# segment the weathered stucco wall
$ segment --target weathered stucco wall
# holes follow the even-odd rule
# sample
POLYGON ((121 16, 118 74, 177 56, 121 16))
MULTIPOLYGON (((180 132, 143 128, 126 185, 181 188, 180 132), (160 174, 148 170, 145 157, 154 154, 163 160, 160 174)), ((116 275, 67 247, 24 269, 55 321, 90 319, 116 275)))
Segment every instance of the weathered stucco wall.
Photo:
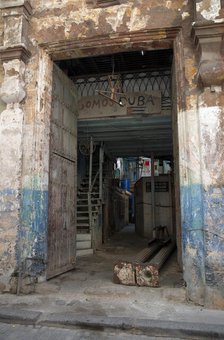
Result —
POLYGON ((224 156, 223 151, 224 131, 223 127, 224 121, 224 94, 221 88, 216 88, 213 93, 207 88, 201 95, 199 99, 199 114, 200 128, 202 173, 203 193, 204 207, 203 205, 204 219, 204 225, 205 278, 207 293, 207 303, 209 303, 209 299, 214 299, 214 304, 223 308, 224 284, 224 214, 224 156))
MULTIPOLYGON (((1 53, 5 52, 9 46, 25 44, 26 50, 17 60, 27 59, 25 68, 19 70, 19 81, 26 94, 25 98, 7 106, 1 114, 1 139, 0 152, 1 162, 4 166, 4 174, 0 182, 1 202, 0 257, 2 261, 1 267, 5 282, 15 268, 22 260, 28 256, 46 259, 47 237, 48 162, 49 152, 49 127, 52 63, 49 58, 48 54, 54 59, 62 59, 144 48, 149 49, 174 47, 177 93, 177 116, 178 128, 182 234, 182 241, 184 276, 187 284, 188 297, 199 303, 206 303, 220 307, 224 306, 223 268, 224 248, 222 235, 224 226, 223 208, 224 188, 222 148, 223 150, 223 73, 223 11, 218 0, 196 1, 129 1, 121 0, 120 5, 106 8, 92 8, 83 0, 45 0, 32 0, 33 14, 24 0, 3 0, 1 4, 5 26, 1 53), (19 38, 12 26, 13 21, 7 10, 11 6, 11 16, 19 5, 21 17, 18 21, 19 38), (192 37, 192 22, 194 33, 192 37)), ((12 81, 13 73, 11 66, 5 80, 12 81)))
POLYGON ((109 53, 124 50, 124 45, 120 46, 116 41, 116 38, 124 36, 123 40, 126 44, 125 49, 139 49, 138 39, 139 40, 138 32, 143 35, 141 42, 141 47, 154 48, 166 48, 172 45, 173 28, 181 26, 183 21, 189 21, 193 14, 192 5, 187 1, 167 1, 163 0, 146 2, 147 1, 121 1, 121 5, 102 8, 92 8, 86 5, 86 1, 81 0, 60 2, 50 1, 46 1, 43 6, 42 2, 33 1, 34 12, 32 20, 32 37, 40 44, 52 43, 47 47, 47 51, 52 55, 53 59, 63 59, 98 54, 109 53), (99 43, 98 36, 104 36, 106 40, 102 47, 105 47, 100 50, 95 47, 99 43), (94 39, 84 46, 82 39, 94 39), (144 36, 144 30, 151 30, 150 36, 144 36), (132 37, 127 34, 131 32, 136 32, 132 37))
POLYGON ((70 39, 84 38, 107 34, 142 30, 150 27, 151 29, 161 27, 161 28, 170 27, 181 25, 182 18, 189 16, 188 7, 189 9, 188 1, 170 1, 162 0, 158 1, 154 0, 149 2, 143 0, 127 1, 122 1, 120 5, 94 9, 86 4, 85 0, 48 1, 44 1, 33 0, 31 3, 34 9, 34 15, 32 21, 33 32, 34 36, 38 36, 38 42, 56 41, 70 39))
POLYGON ((223 148, 222 124, 223 106, 223 57, 220 52, 223 47, 222 37, 223 27, 219 29, 219 23, 223 23, 222 19, 218 18, 220 11, 215 10, 203 2, 197 2, 196 10, 200 9, 195 18, 203 22, 201 27, 193 24, 194 40, 188 40, 183 29, 180 39, 175 41, 176 68, 185 72, 177 74, 178 121, 179 157, 182 227, 182 242, 184 273, 184 278, 187 284, 187 292, 190 299, 197 302, 223 308, 224 304, 223 263, 223 232, 224 226, 223 211, 223 165, 221 148, 223 148), (206 20, 210 21, 211 27, 202 16, 201 10, 206 10, 206 20), (208 12, 212 9, 212 13, 208 19, 208 12), (212 27, 212 19, 217 26, 212 27), (180 48, 181 44, 184 48, 180 48))
MULTIPOLYGON (((49 137, 51 105, 52 63, 48 55, 34 45, 32 47, 32 56, 28 49, 31 45, 27 36, 29 24, 29 7, 25 10, 23 6, 13 8, 3 8, 2 14, 7 27, 4 31, 3 41, 2 58, 6 60, 3 64, 5 73, 1 88, 1 97, 7 106, 0 116, 1 123, 0 134, 1 141, 0 150, 0 155, 2 174, 0 181, 1 202, 0 211, 1 216, 0 223, 1 240, 0 245, 1 272, 0 281, 0 289, 6 291, 11 289, 15 292, 18 287, 18 281, 15 277, 8 285, 11 276, 25 275, 30 270, 38 275, 42 274, 45 267, 47 252, 47 232, 48 198, 49 148, 49 137), (19 23, 18 31, 14 31, 14 15, 19 23), (27 258, 34 259, 29 262, 27 258), (23 31, 25 21, 25 32, 23 31), (10 32, 10 25, 13 27, 10 32)), ((25 281, 29 283, 29 279, 25 281)))
POLYGON ((1 167, 0 188, 1 196, 0 200, 1 204, 1 222, 0 237, 1 241, 0 252, 1 280, 1 288, 5 289, 9 280, 10 276, 15 269, 16 261, 15 257, 17 228, 20 224, 19 199, 20 195, 21 179, 22 146, 23 124, 24 113, 19 104, 25 95, 23 78, 24 76, 24 63, 18 59, 4 63, 5 75, 1 90, 1 95, 7 106, 1 113, 0 118, 0 138, 1 142, 0 157, 1 167))
POLYGON ((25 79, 27 86, 27 96, 24 105, 24 110, 26 114, 24 118, 23 151, 22 177, 21 188, 21 222, 18 229, 17 256, 17 263, 21 264, 25 258, 33 258, 33 270, 42 275, 47 259, 47 239, 48 207, 48 185, 49 163, 49 149, 50 125, 52 77, 52 62, 49 58, 43 51, 39 50, 30 60, 27 66, 28 71, 25 79))

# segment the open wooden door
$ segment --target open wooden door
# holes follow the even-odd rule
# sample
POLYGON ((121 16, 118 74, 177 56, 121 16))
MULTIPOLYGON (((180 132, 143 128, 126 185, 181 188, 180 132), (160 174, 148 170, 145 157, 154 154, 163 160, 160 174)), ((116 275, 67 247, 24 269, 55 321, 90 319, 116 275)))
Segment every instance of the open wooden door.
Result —
POLYGON ((48 250, 47 279, 48 279, 74 268, 76 257, 76 191, 77 175, 76 171, 77 163, 77 98, 74 85, 70 79, 54 64, 53 73, 52 106, 51 121, 50 154, 49 189, 49 212, 48 235, 48 250))

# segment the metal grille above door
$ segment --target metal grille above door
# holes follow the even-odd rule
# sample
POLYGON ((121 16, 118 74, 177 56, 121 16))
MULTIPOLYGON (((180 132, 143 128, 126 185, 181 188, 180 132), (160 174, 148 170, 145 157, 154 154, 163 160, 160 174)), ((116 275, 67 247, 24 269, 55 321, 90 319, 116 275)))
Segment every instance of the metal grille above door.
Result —
MULTIPOLYGON (((160 70, 158 71, 136 72, 120 74, 122 84, 122 88, 124 92, 132 93, 139 92, 157 91, 157 90, 161 91, 162 109, 164 111, 171 110, 171 70, 160 70)), ((76 86, 79 97, 92 96, 96 95, 98 90, 105 91, 109 91, 108 75, 94 75, 96 76, 82 77, 74 77, 72 78, 76 86)))

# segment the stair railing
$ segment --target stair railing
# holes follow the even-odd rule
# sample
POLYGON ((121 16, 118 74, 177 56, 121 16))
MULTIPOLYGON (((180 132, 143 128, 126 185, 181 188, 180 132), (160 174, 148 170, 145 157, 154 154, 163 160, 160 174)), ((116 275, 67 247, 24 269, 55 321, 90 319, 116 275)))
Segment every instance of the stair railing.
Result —
POLYGON ((92 183, 90 193, 92 193, 92 191, 98 176, 99 176, 99 168, 96 174, 92 183))
POLYGON ((104 159, 104 152, 102 144, 101 144, 100 148, 99 159, 99 167, 92 182, 92 173, 93 153, 93 140, 91 136, 90 143, 90 149, 89 168, 89 178, 88 197, 88 209, 89 219, 89 223, 90 233, 92 230, 92 219, 93 217, 92 212, 93 214, 92 207, 92 194, 94 186, 98 177, 99 177, 99 199, 102 205, 102 192, 103 172, 103 167, 102 167, 104 159))
POLYGON ((89 224, 90 232, 92 229, 92 204, 91 199, 92 181, 92 168, 93 150, 93 139, 91 136, 90 141, 90 150, 89 167, 89 178, 88 195, 88 210, 89 220, 89 224))

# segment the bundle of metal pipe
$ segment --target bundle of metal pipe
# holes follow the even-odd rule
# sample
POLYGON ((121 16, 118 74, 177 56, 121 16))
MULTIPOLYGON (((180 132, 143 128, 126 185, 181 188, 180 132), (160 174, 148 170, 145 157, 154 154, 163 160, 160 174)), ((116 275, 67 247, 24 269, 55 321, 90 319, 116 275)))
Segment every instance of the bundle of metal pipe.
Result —
POLYGON ((155 242, 151 244, 150 245, 150 246, 146 248, 145 248, 141 251, 134 257, 132 262, 143 263, 147 261, 153 254, 161 248, 161 243, 155 242))
POLYGON ((113 280, 115 283, 119 283, 127 285, 136 285, 135 268, 135 266, 139 263, 143 263, 146 261, 155 253, 162 247, 161 243, 156 241, 152 243, 146 248, 145 248, 141 251, 134 257, 133 257, 131 261, 123 261, 117 262, 114 266, 114 273, 113 280))
POLYGON ((159 286, 159 271, 165 262, 173 251, 175 247, 175 243, 170 243, 165 246, 161 248, 159 252, 148 262, 141 264, 136 265, 135 269, 136 279, 136 284, 140 286, 144 286, 157 287, 159 286))
POLYGON ((171 253, 174 249, 175 247, 175 243, 170 243, 168 244, 160 249, 160 250, 149 262, 150 264, 155 266, 159 270, 165 262, 171 253))
POLYGON ((171 254, 175 247, 175 243, 169 243, 163 246, 161 242, 156 242, 151 243, 149 247, 145 248, 134 257, 132 261, 120 261, 114 265, 114 282, 126 285, 135 285, 142 286, 159 287, 159 271, 162 266, 171 254), (156 254, 150 261, 146 262, 151 256, 156 253, 156 254))

